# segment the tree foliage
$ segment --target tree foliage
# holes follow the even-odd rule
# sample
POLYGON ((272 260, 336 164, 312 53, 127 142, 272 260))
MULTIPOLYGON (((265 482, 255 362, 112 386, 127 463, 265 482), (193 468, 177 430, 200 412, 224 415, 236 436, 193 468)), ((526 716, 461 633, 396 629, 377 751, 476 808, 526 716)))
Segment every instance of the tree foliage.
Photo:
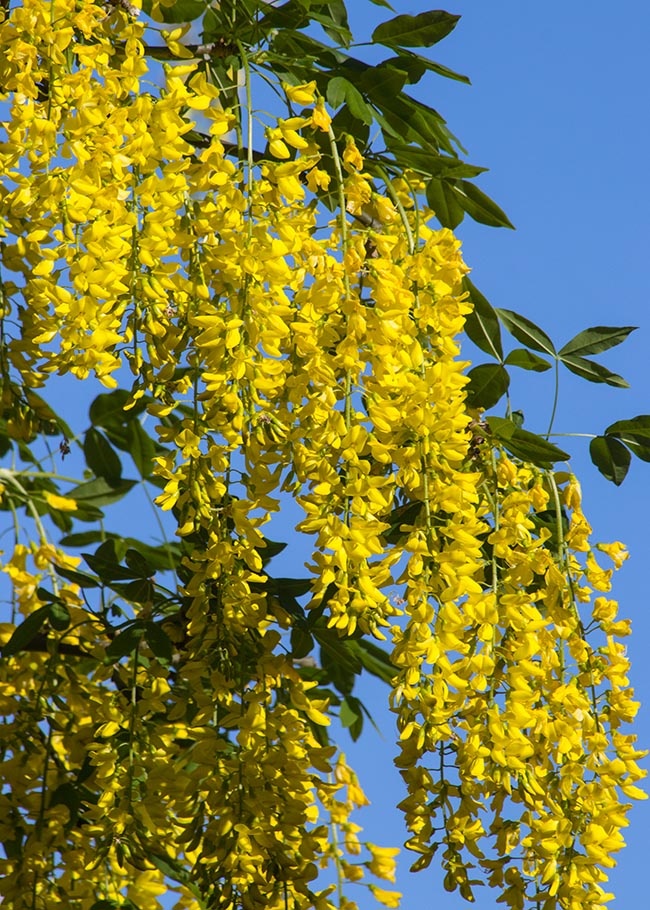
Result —
MULTIPOLYGON (((28 0, 3 4, 0 25, 0 99, 6 118, 0 152, 2 418, 0 424, 0 507, 14 528, 2 562, 12 609, 1 631, 3 790, 0 797, 1 899, 11 908, 156 908, 161 894, 175 893, 178 908, 353 908, 359 884, 387 907, 399 906, 393 882, 396 848, 362 841, 355 813, 367 800, 339 745, 341 725, 358 739, 368 715, 354 688, 362 672, 383 681, 396 728, 396 762, 404 780, 403 812, 416 872, 440 855, 445 887, 472 901, 478 885, 488 884, 509 908, 601 908, 630 799, 641 797, 624 645, 629 628, 610 596, 611 574, 627 556, 622 543, 593 544, 566 451, 523 425, 508 396, 510 369, 570 371, 595 383, 626 384, 592 357, 623 341, 633 327, 589 327, 560 348, 528 318, 490 305, 470 279, 452 230, 466 214, 488 225, 511 227, 506 215, 473 181, 485 169, 470 164, 440 114, 408 93, 426 75, 469 81, 421 53, 454 29, 459 17, 441 10, 391 17, 371 37, 385 59, 372 64, 355 57, 344 2, 152 0, 141 11, 127 0, 28 0), (69 396, 71 376, 97 391, 85 419, 69 396), (459 356, 462 332, 492 360, 472 366, 459 356), (157 531, 143 535, 137 494, 150 497, 157 531), (287 545, 272 538, 286 510, 298 515, 287 545), (286 578, 272 562, 285 550, 284 567, 308 557, 304 571, 286 578), (501 326, 521 345, 504 355, 501 326), (505 415, 484 416, 506 397, 505 415)), ((618 420, 590 443, 593 462, 615 484, 623 480, 632 454, 650 461, 650 417, 618 420)))

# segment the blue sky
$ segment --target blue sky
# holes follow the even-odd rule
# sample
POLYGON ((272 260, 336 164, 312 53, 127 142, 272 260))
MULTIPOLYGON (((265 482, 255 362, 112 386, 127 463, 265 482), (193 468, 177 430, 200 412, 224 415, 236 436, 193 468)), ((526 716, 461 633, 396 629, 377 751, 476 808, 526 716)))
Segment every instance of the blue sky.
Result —
MULTIPOLYGON (((504 208, 517 230, 492 229, 467 220, 457 229, 474 282, 495 306, 516 310, 543 327, 557 344, 563 344, 580 330, 595 325, 635 325, 640 327, 622 346, 601 356, 604 364, 631 382, 628 391, 592 384, 562 372, 557 431, 597 434, 615 420, 650 412, 650 337, 648 257, 650 192, 646 163, 650 149, 647 69, 650 7, 640 0, 625 0, 616 4, 593 0, 526 2, 519 0, 456 0, 443 8, 462 17, 454 33, 428 52, 434 59, 471 77, 472 87, 433 77, 419 89, 419 97, 438 110, 467 149, 469 161, 491 169, 476 182, 504 208)), ((633 636, 628 641, 632 683, 643 706, 636 725, 641 745, 650 746, 650 671, 647 656, 650 627, 645 570, 649 563, 650 465, 635 460, 622 487, 616 488, 602 478, 589 460, 587 439, 554 440, 571 453, 573 468, 582 482, 585 509, 599 541, 624 540, 632 556, 615 578, 614 593, 621 605, 621 615, 633 619, 633 636)), ((389 808, 400 796, 400 780, 391 766, 392 735, 387 720, 384 744, 370 728, 348 754, 374 804, 366 813, 366 836, 382 843, 401 841, 400 815, 389 808)), ((647 833, 650 829, 649 801, 635 805, 625 837, 628 844, 610 878, 614 910, 638 906, 646 891, 647 833)), ((551 374, 519 374, 514 385, 513 406, 525 410, 527 428, 545 431, 552 402, 551 374)), ((409 876, 407 857, 398 881, 407 909, 432 900, 442 910, 468 906, 458 896, 445 893, 437 868, 409 876)), ((353 30, 360 39, 389 13, 368 3, 350 2, 353 30)), ((429 3, 396 2, 395 12, 414 14, 432 8, 429 3)), ((483 889, 476 894, 481 910, 497 910, 496 899, 483 889)))

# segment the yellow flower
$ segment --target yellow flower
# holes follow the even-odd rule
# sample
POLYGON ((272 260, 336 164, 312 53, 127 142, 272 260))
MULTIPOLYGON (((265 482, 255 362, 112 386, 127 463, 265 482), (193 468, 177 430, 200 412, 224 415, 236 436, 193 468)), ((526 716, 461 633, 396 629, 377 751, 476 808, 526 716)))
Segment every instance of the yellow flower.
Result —
POLYGON ((282 82, 282 87, 290 101, 307 106, 313 102, 316 91, 316 81, 314 80, 308 83, 292 86, 285 82, 282 82))
POLYGON ((48 505, 56 509, 69 512, 76 511, 78 508, 77 502, 73 499, 48 492, 45 492, 44 497, 48 505))
POLYGON ((613 560, 615 568, 619 569, 624 561, 629 558, 629 554, 624 544, 617 541, 608 544, 606 543, 599 543, 595 545, 597 549, 605 553, 613 560))
POLYGON ((348 135, 346 139, 346 147, 343 153, 343 161, 347 170, 351 172, 363 170, 363 158, 359 152, 353 137, 348 135))
POLYGON ((313 126, 327 133, 331 124, 331 118, 325 107, 324 101, 320 100, 314 108, 311 117, 311 122, 313 126))

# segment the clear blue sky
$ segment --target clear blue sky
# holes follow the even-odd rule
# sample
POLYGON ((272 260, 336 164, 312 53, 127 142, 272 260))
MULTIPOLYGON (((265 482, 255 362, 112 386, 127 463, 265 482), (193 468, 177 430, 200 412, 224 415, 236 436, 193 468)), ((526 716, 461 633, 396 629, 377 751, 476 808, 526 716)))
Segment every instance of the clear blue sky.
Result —
MULTIPOLYGON (((642 0, 622 0, 616 4, 595 0, 528 2, 515 0, 457 0, 443 8, 463 16, 454 33, 428 52, 436 60, 470 76, 472 87, 432 77, 419 96, 440 112, 467 149, 470 162, 491 168, 478 182, 503 207, 518 230, 492 229, 467 221, 457 229, 475 283, 495 306, 517 310, 542 326, 560 345, 584 328, 595 325, 636 325, 641 328, 622 346, 601 356, 604 364, 627 379, 632 389, 622 390, 584 382, 563 371, 557 431, 599 433, 614 420, 650 412, 650 329, 648 255, 650 210, 648 92, 648 46, 650 39, 650 6, 642 0)), ((588 459, 587 440, 561 440, 583 485, 584 504, 597 541, 624 540, 632 556, 615 578, 614 596, 621 602, 621 615, 633 619, 633 635, 627 644, 632 663, 631 681, 643 706, 637 725, 640 743, 650 747, 650 618, 645 571, 649 563, 650 465, 635 460, 623 486, 617 489, 601 477, 588 459)), ((359 771, 374 805, 366 813, 366 835, 381 844, 401 840, 400 816, 389 808, 400 796, 400 780, 390 766, 392 732, 387 724, 385 744, 370 728, 348 755, 359 771)), ((647 899, 647 844, 650 827, 650 801, 635 805, 625 837, 628 844, 610 878, 614 910, 641 908, 647 899)), ((399 883, 408 910, 432 903, 441 910, 468 906, 458 896, 445 894, 437 868, 409 876, 405 861, 399 883)), ((524 409, 529 429, 543 431, 548 421, 552 395, 550 375, 519 373, 512 406, 524 409)), ((354 33, 361 37, 389 13, 366 2, 350 1, 354 33)), ((396 12, 415 14, 431 8, 434 3, 392 2, 396 12)), ((483 910, 498 910, 495 898, 482 888, 475 903, 483 910)))

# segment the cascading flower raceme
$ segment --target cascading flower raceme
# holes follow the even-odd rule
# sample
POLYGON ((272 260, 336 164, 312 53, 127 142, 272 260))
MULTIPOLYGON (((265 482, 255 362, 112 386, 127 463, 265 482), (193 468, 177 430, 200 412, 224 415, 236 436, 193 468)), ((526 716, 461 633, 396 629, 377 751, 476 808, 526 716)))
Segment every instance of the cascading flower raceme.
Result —
MULTIPOLYGON (((576 478, 512 459, 476 430, 482 418, 467 406, 459 337, 471 307, 460 283, 467 269, 452 232, 432 229, 416 173, 387 177, 381 194, 352 138, 337 135, 315 83, 279 85, 291 116, 265 121, 266 153, 253 155, 250 73, 244 65, 246 106, 209 78, 209 69, 182 46, 183 28, 164 34, 172 62, 153 65, 146 55, 146 24, 131 4, 72 0, 25 0, 0 22, 0 102, 8 114, 0 147, 3 410, 9 435, 21 446, 55 419, 41 396, 63 375, 102 383, 105 398, 148 421, 127 444, 148 451, 158 511, 176 530, 178 561, 157 577, 112 573, 112 598, 50 534, 44 511, 92 520, 82 496, 54 484, 34 492, 20 472, 2 469, 2 499, 26 505, 37 530, 37 542, 17 543, 2 565, 13 592, 12 622, 3 624, 2 764, 0 894, 9 907, 95 907, 161 907, 159 896, 175 892, 179 908, 355 908, 347 890, 367 876, 395 881, 395 849, 362 842, 352 815, 367 802, 358 779, 327 735, 334 705, 310 659, 292 651, 296 632, 326 642, 390 641, 399 766, 408 792, 401 805, 419 870, 439 851, 448 888, 471 900, 479 879, 498 889, 506 906, 596 910, 608 899, 602 887, 619 848, 629 799, 639 797, 636 739, 624 730, 636 711, 622 639, 630 631, 609 594, 612 579, 599 550, 618 567, 627 555, 621 544, 592 546, 576 478), (263 532, 291 497, 300 509, 295 534, 309 549, 305 607, 271 581, 268 564, 273 545, 263 532)), ((90 567, 101 576, 118 544, 107 534, 90 567)), ((374 900, 398 907, 399 894, 370 882, 374 900)), ((133 572, 144 557, 131 547, 125 559, 133 572)))

